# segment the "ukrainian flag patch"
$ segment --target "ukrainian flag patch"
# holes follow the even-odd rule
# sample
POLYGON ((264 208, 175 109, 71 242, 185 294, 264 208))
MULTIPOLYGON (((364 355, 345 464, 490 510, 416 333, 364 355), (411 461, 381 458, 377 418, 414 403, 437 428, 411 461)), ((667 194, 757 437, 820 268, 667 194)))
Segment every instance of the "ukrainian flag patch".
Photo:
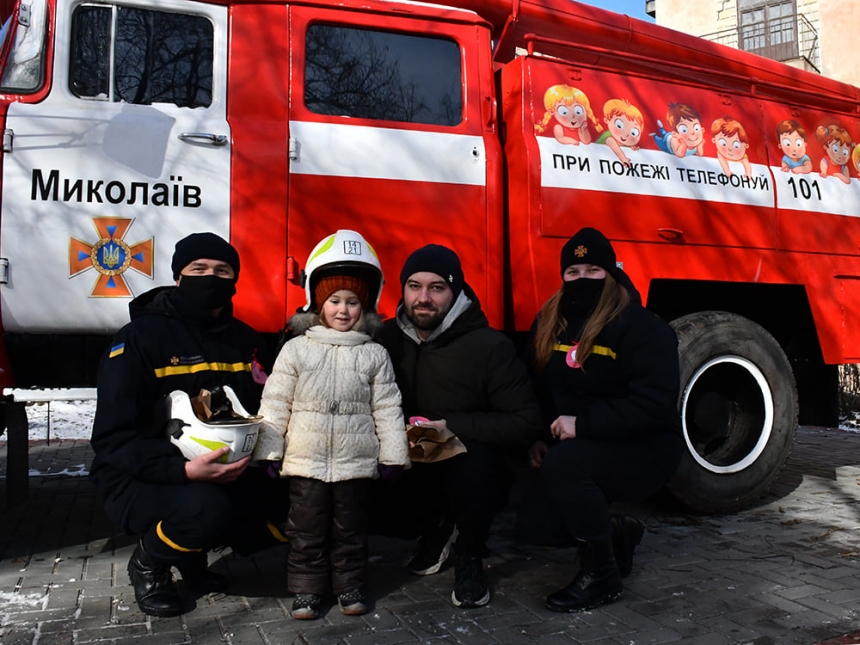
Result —
POLYGON ((109 358, 113 358, 120 355, 124 352, 124 342, 114 346, 110 348, 109 358))

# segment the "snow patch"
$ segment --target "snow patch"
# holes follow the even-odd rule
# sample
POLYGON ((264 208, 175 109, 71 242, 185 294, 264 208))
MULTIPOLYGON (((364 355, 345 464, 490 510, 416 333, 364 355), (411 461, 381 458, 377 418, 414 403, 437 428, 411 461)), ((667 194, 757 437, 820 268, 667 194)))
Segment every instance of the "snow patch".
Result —
POLYGON ((20 594, 0 591, 0 607, 19 606, 24 606, 37 608, 41 608, 47 595, 33 594, 20 594))
POLYGON ((92 400, 56 400, 48 402, 29 403, 26 407, 30 440, 90 439, 93 421, 95 413, 96 401, 92 400))

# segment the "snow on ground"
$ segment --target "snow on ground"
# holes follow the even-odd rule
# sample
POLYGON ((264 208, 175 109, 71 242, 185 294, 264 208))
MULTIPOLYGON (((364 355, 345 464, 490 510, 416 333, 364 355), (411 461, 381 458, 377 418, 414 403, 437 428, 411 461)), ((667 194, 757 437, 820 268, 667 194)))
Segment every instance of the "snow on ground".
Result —
POLYGON ((26 406, 28 420, 30 440, 87 439, 91 436, 91 432, 96 402, 91 400, 83 401, 69 401, 58 400, 49 402, 31 403, 26 406))
POLYGON ((852 411, 840 419, 840 429, 855 432, 860 432, 860 411, 852 411))

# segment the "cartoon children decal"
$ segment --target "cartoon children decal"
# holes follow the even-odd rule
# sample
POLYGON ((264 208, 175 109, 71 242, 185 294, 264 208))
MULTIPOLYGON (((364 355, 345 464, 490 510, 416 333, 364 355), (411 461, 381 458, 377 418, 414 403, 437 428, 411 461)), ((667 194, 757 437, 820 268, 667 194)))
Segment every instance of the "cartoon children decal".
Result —
POLYGON ((816 139, 823 145, 825 154, 820 163, 820 177, 835 176, 846 184, 850 183, 849 169, 847 164, 850 158, 853 145, 851 138, 847 131, 840 126, 833 124, 827 126, 819 126, 816 130, 816 139))
POLYGON ((857 144, 854 148, 852 155, 852 160, 855 170, 860 174, 860 144, 857 144))
POLYGON ((703 156, 704 140, 704 132, 699 113, 689 105, 681 103, 670 103, 666 118, 669 128, 669 132, 665 129, 661 121, 657 121, 659 133, 650 133, 659 149, 681 158, 694 155, 703 156))
POLYGON ((781 168, 783 172, 791 172, 795 174, 805 174, 812 171, 812 162, 807 152, 806 130, 795 120, 783 120, 776 128, 777 139, 781 150, 784 154, 781 161, 781 168))
POLYGON ((744 174, 749 179, 752 175, 752 170, 747 155, 747 150, 749 146, 747 134, 741 123, 728 115, 714 120, 711 127, 712 139, 716 146, 717 156, 724 175, 731 177, 733 173, 728 162, 737 162, 743 164, 744 174))
POLYGON ((600 135, 597 142, 606 144, 610 147, 622 163, 630 165, 631 161, 622 150, 623 146, 638 151, 642 131, 644 124, 644 119, 640 110, 625 99, 611 99, 605 103, 603 109, 604 121, 607 125, 607 130, 600 135))
POLYGON ((599 124, 593 112, 587 97, 581 90, 564 84, 551 86, 544 94, 544 103, 546 112, 540 124, 535 125, 536 131, 540 133, 545 131, 548 124, 554 117, 553 135, 559 143, 576 145, 592 143, 592 136, 588 127, 588 120, 592 121, 598 133, 604 128, 599 124))

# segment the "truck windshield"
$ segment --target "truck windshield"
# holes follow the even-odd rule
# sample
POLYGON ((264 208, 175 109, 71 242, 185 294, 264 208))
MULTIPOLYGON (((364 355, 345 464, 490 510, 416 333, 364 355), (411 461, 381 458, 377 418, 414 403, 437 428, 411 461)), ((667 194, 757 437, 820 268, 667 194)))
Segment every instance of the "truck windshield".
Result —
POLYGON ((39 89, 42 85, 44 77, 44 62, 46 47, 46 32, 47 0, 22 0, 17 10, 4 25, 0 34, 2 41, 2 51, 7 51, 7 40, 10 36, 14 39, 8 46, 8 56, 2 63, 3 74, 0 80, 0 91, 7 93, 30 93, 39 89))

